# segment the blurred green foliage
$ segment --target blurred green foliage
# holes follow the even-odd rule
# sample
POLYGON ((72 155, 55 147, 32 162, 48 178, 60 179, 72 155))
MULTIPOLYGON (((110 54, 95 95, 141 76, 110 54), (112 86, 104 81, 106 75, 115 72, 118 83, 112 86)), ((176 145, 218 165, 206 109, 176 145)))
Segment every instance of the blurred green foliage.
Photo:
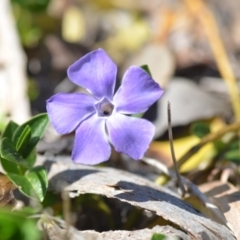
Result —
POLYGON ((166 236, 164 234, 160 234, 157 233, 153 234, 151 240, 162 240, 166 239, 166 236))
POLYGON ((1 234, 0 239, 3 240, 14 240, 18 239, 25 240, 36 240, 40 239, 41 235, 40 231, 37 228, 36 223, 37 222, 32 219, 28 218, 29 214, 29 209, 24 209, 20 211, 13 211, 7 208, 1 208, 0 211, 0 232, 1 234))
POLYGON ((196 137, 202 138, 211 132, 210 129, 210 127, 208 123, 202 122, 196 122, 192 124, 191 127, 192 134, 198 136, 196 137))
POLYGON ((31 11, 36 12, 47 10, 45 9, 47 8, 50 1, 51 0, 12 0, 12 3, 16 3, 19 4, 20 7, 25 8, 31 11))
POLYGON ((24 47, 31 47, 37 44, 42 37, 49 29, 53 30, 55 27, 55 23, 53 19, 47 12, 47 8, 51 0, 12 0, 12 7, 20 39, 24 47))

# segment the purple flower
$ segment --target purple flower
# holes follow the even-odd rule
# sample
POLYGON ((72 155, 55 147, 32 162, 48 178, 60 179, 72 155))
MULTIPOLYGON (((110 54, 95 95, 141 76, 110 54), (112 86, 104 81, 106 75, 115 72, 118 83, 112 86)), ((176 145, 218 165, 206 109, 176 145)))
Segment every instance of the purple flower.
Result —
POLYGON ((115 147, 116 151, 126 154, 136 160, 141 158, 147 149, 154 135, 155 128, 152 123, 144 119, 140 119, 123 115, 126 114, 133 114, 145 112, 151 105, 161 97, 163 91, 160 87, 144 70, 139 67, 135 66, 130 67, 123 76, 122 84, 114 96, 114 90, 116 81, 117 67, 107 54, 101 49, 89 53, 70 66, 67 72, 70 80, 76 84, 85 88, 91 93, 91 95, 82 93, 59 93, 51 97, 47 102, 47 110, 51 123, 58 133, 63 134, 68 134, 76 129, 76 134, 72 154, 73 161, 77 163, 90 164, 97 164, 109 159, 111 151, 110 143, 115 147))

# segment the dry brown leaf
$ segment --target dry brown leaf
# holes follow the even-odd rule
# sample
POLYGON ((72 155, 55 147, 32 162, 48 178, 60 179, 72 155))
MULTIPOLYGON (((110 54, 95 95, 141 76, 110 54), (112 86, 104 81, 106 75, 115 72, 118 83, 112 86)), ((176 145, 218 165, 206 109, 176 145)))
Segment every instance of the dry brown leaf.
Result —
POLYGON ((0 173, 0 207, 5 205, 7 204, 14 199, 13 192, 14 189, 16 188, 14 184, 9 180, 7 176, 2 173, 0 173))
POLYGON ((166 188, 158 186, 148 180, 130 173, 123 171, 110 168, 98 167, 93 167, 74 164, 69 157, 58 157, 53 161, 48 161, 38 158, 38 164, 44 164, 49 170, 48 176, 50 180, 49 184, 49 188, 55 191, 62 191, 64 186, 68 185, 63 189, 69 192, 70 197, 76 197, 81 194, 90 193, 103 195, 110 198, 116 198, 121 201, 126 202, 130 204, 155 213, 165 219, 177 225, 187 233, 190 237, 194 237, 194 239, 235 239, 230 230, 224 226, 213 221, 205 217, 186 203, 178 198, 175 194, 166 188))
POLYGON ((239 190, 229 183, 225 183, 218 181, 212 181, 214 182, 209 182, 201 185, 199 186, 200 190, 206 194, 219 208, 222 212, 226 218, 227 224, 233 231, 238 240, 239 238, 240 240, 240 194, 239 190))

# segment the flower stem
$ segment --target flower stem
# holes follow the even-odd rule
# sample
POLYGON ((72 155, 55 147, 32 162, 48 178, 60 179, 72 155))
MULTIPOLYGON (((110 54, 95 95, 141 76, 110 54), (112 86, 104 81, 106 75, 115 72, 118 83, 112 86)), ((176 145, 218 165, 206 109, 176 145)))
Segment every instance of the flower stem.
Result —
POLYGON ((172 128, 171 121, 171 106, 169 101, 168 104, 167 108, 168 122, 168 127, 169 139, 171 152, 172 158, 174 165, 179 186, 181 190, 182 198, 186 193, 186 191, 182 182, 181 179, 179 172, 177 163, 175 155, 173 140, 172 128))

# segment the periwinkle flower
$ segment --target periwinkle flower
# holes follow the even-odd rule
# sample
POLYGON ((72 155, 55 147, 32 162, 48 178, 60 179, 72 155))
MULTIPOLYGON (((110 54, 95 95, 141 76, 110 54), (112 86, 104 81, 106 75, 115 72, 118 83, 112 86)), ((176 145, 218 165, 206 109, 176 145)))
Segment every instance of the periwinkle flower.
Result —
POLYGON ((115 64, 102 49, 98 49, 89 53, 70 66, 67 72, 70 80, 74 83, 87 89, 90 94, 78 93, 59 93, 51 97, 47 102, 47 110, 51 123, 58 133, 63 134, 68 134, 76 129, 76 134, 72 154, 73 161, 77 163, 88 164, 97 164, 109 159, 111 151, 110 143, 115 147, 116 151, 126 154, 136 160, 141 158, 147 149, 154 135, 155 128, 153 124, 149 121, 124 115, 140 113, 144 112, 156 101, 161 97, 163 91, 160 87, 142 68, 135 66, 130 67, 123 76, 122 84, 114 96, 114 91, 116 80, 117 68, 115 64))

